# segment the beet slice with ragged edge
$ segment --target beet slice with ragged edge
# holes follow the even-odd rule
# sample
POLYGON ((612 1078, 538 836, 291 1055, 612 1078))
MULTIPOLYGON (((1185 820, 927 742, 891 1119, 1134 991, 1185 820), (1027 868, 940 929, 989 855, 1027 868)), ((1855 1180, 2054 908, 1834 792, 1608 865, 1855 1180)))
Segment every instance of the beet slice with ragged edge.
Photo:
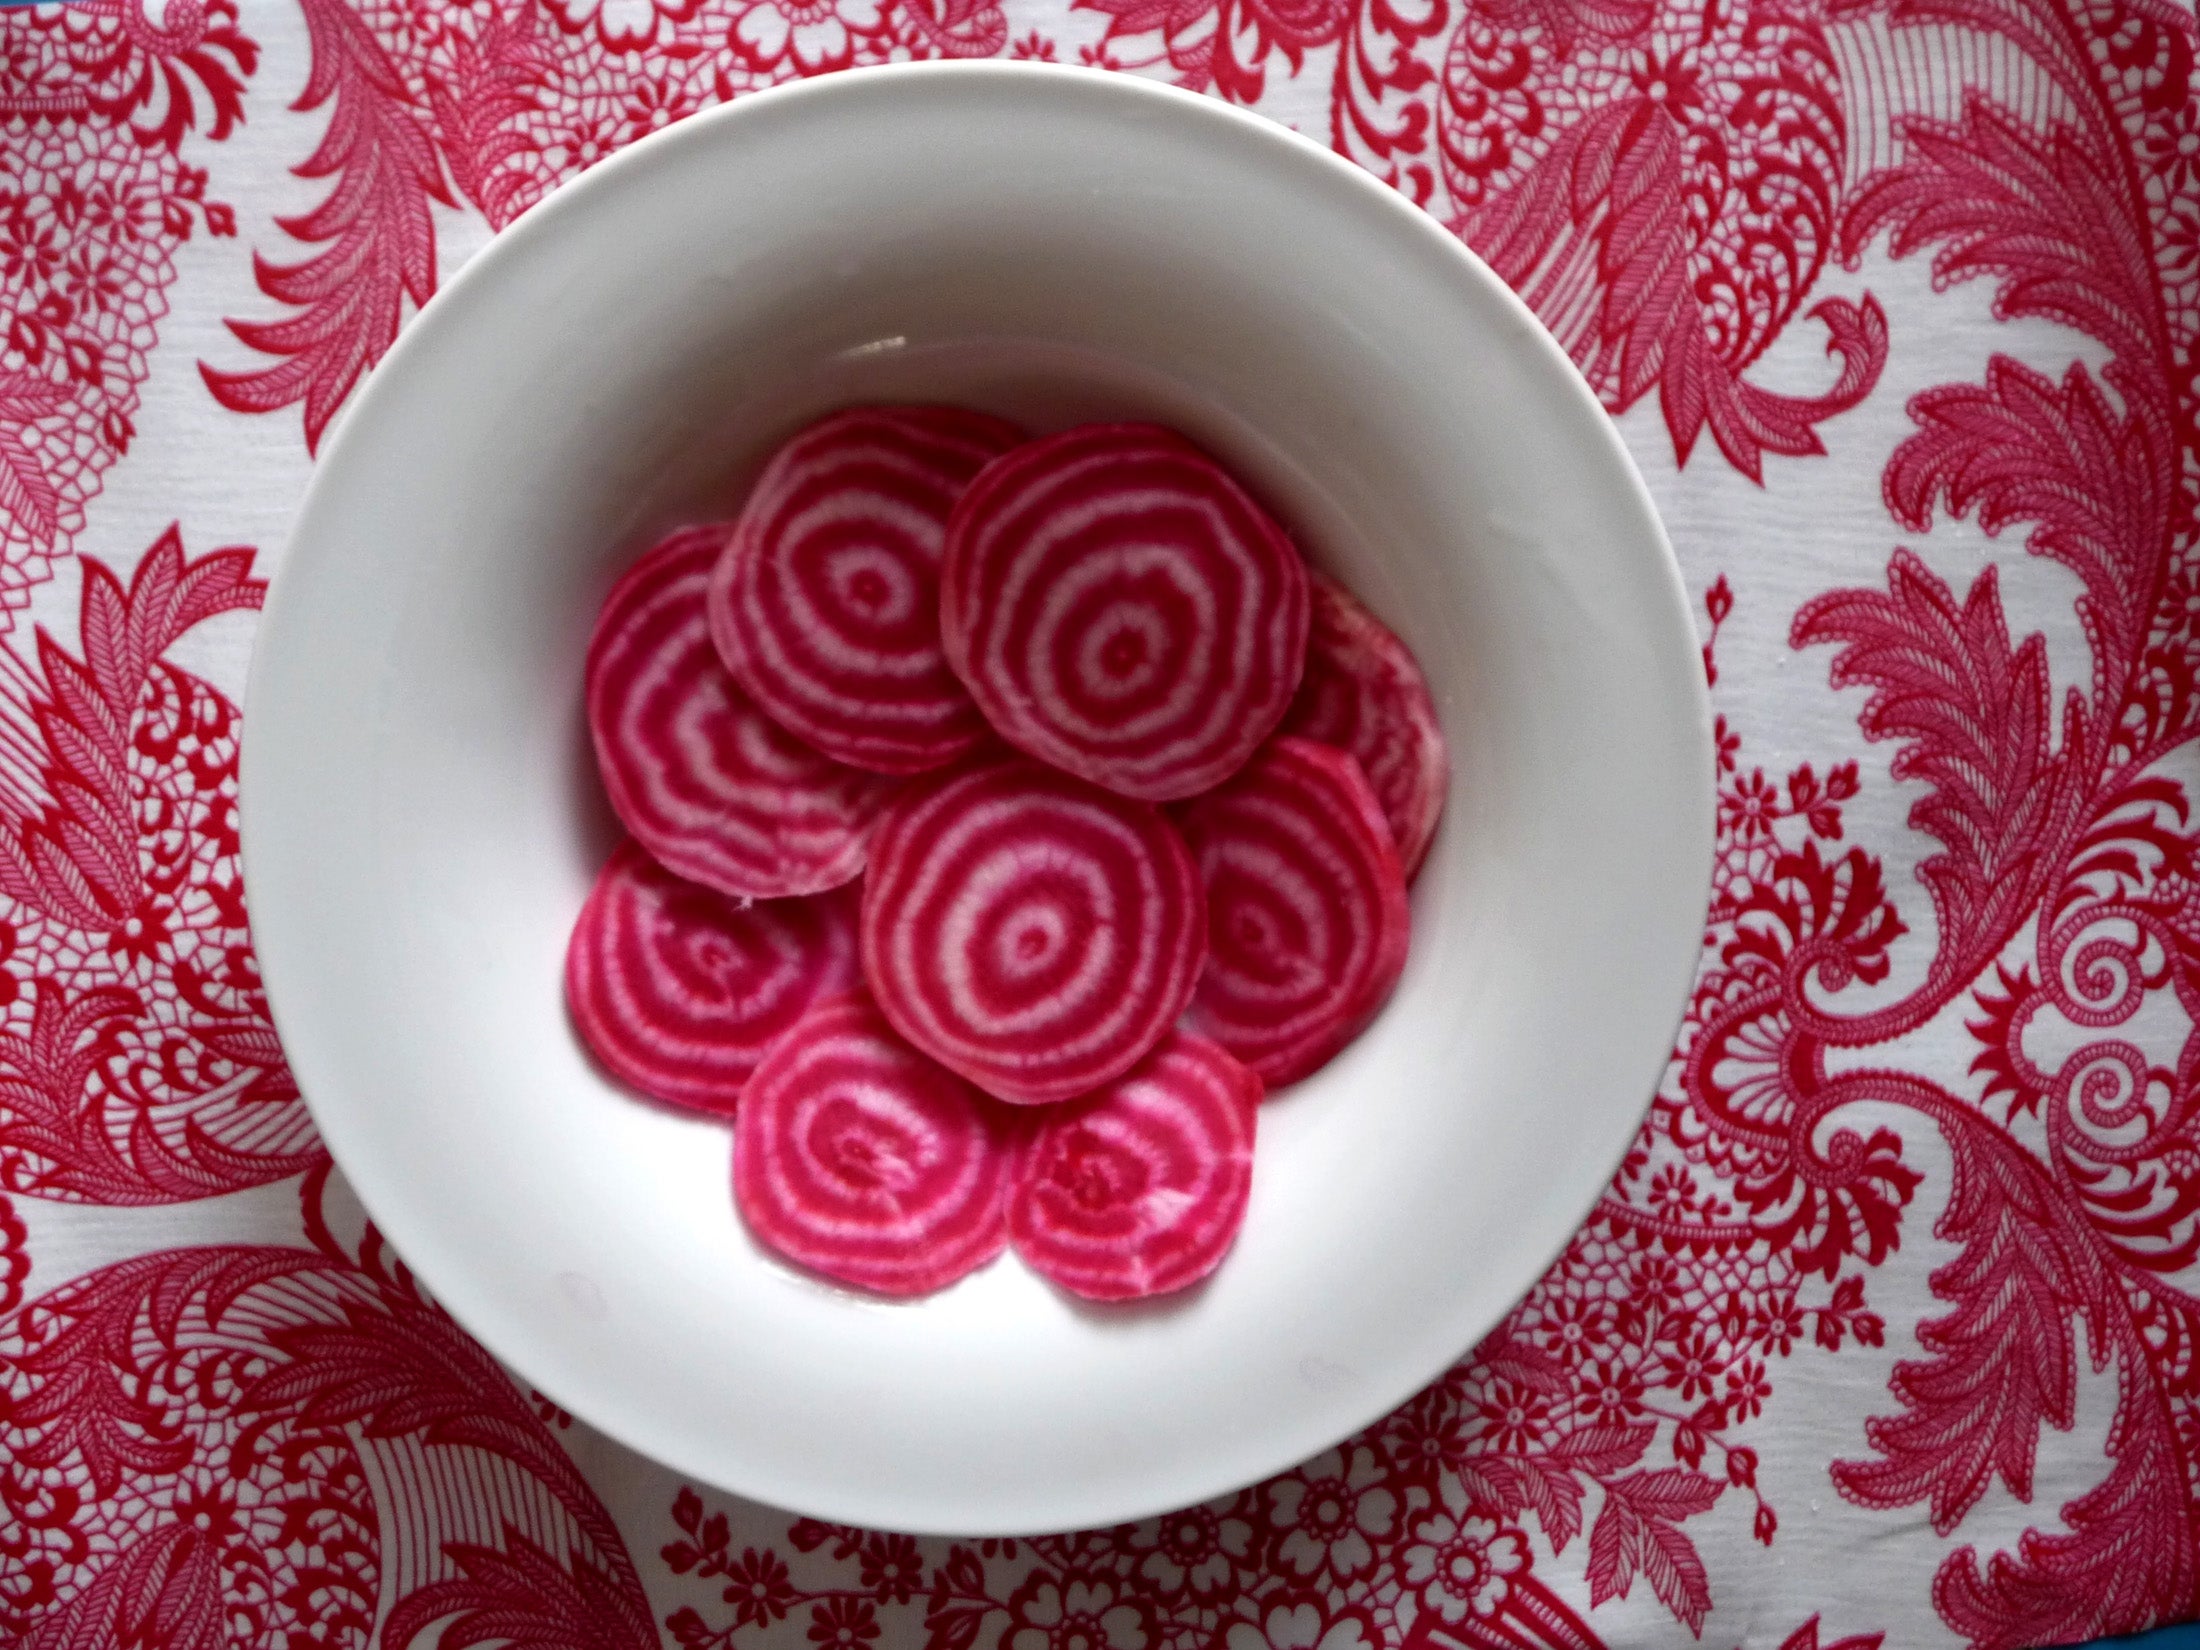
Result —
POLYGON ((613 852, 581 910, 566 953, 566 991, 570 1013, 584 1041, 607 1070, 644 1094, 695 1111, 729 1117, 747 1080, 768 1046, 823 995, 852 988, 858 980, 855 891, 841 890, 804 899, 755 902, 737 899, 675 877, 630 841, 613 852))
POLYGON ((1176 1031, 1128 1074, 1092 1096, 1040 1114, 1037 1131, 1026 1149, 1008 1214, 1010 1240, 1020 1257, 1037 1272, 1078 1295, 1100 1300, 1122 1300, 1177 1291, 1208 1275, 1222 1260, 1241 1226, 1249 1195, 1257 1116, 1264 1087, 1256 1074, 1214 1042, 1176 1031))
POLYGON ((1186 806, 1178 817, 1201 870, 1207 895, 1209 955, 1186 1017, 1186 1025, 1228 1048, 1274 1088, 1310 1075, 1348 1043, 1378 1014, 1402 972, 1411 933, 1403 872, 1386 821, 1367 781, 1349 754, 1305 739, 1276 738, 1228 784, 1186 806))
POLYGON ((915 782, 886 814, 873 840, 860 922, 865 978, 887 1016, 917 1046, 1002 1099, 1033 1104, 1056 1102, 1091 1090, 1126 1072, 1160 1038, 1184 1007, 1201 967, 1207 928, 1199 876, 1183 841, 1159 811, 1022 759, 980 763, 915 782))
POLYGON ((1312 623, 1304 678, 1281 731, 1342 749, 1355 759, 1382 807, 1409 883, 1420 868, 1435 834, 1450 782, 1449 755, 1429 686, 1412 651, 1345 588, 1316 574, 1312 580, 1312 623))
POLYGON ((914 1297, 941 1289, 994 1258, 1006 1245, 1005 1211, 1020 1130, 971 1085, 910 1047, 861 992, 821 1000, 774 1043, 750 1079, 734 1124, 733 1193, 742 1218, 761 1245, 811 1271, 877 1294, 914 1297))
POLYGON ((1215 461, 1176 433, 1149 424, 1085 425, 1021 446, 988 466, 963 495, 951 517, 941 589, 941 631, 948 661, 1001 736, 1027 753, 1125 796, 1158 801, 1190 797, 1228 778, 1278 724, 1300 682, 1308 625, 1308 575, 1283 532, 1215 461))
POLYGON ((766 898, 817 892, 850 881, 863 871, 865 838, 894 787, 890 780, 833 761, 779 728, 743 695, 710 645, 704 590, 729 528, 716 524, 677 530, 641 557, 614 585, 601 610, 588 651, 586 703, 599 769, 614 810, 638 842, 669 871, 724 892, 766 898))
POLYGON ((942 766, 969 752, 986 735, 985 721, 942 655, 939 634, 938 575, 950 508, 981 467, 1022 439, 1015 427, 982 414, 948 407, 874 407, 839 412, 805 428, 773 454, 751 491, 709 584, 710 632, 720 655, 748 695, 779 724, 838 761, 878 772, 906 774, 942 766))

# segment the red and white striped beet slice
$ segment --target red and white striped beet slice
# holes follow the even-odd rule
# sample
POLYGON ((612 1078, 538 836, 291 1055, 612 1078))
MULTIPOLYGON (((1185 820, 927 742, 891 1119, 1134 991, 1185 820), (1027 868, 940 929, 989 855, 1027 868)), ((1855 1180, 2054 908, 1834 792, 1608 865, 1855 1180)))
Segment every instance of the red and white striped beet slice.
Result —
POLYGON ((778 450, 759 476, 710 581, 711 638, 737 681, 774 720, 837 760, 874 771, 903 774, 935 768, 968 752, 985 736, 985 720, 941 655, 937 582, 950 508, 981 467, 1022 439, 1015 427, 982 414, 948 407, 853 408, 812 424, 778 450))
POLYGON ((1287 736, 1273 741, 1228 784, 1188 805, 1180 819, 1205 881, 1210 951, 1185 1024, 1221 1044, 1277 1088, 1311 1074, 1353 1039, 1377 1014, 1403 971, 1410 935, 1410 918, 1399 858, 1376 798, 1352 756, 1328 746, 1287 736))
POLYGON ((1262 1083, 1258 1076, 1219 1045, 1199 1037, 1174 1032, 1143 1063, 1100 1093, 1046 1113, 1025 1153, 1008 1217, 1011 1244, 1030 1267, 1075 1294, 1102 1300, 1121 1300, 1176 1291, 1205 1277, 1221 1262, 1242 1224, 1248 1198, 1262 1083))
POLYGON ((1205 950, 1206 922, 1199 875, 1183 842, 1160 812, 1025 760, 974 765, 915 783, 890 809, 874 837, 861 914, 861 953, 866 980, 884 1012, 912 1043, 999 1098, 1026 1104, 1052 1103, 1098 1088, 1132 1067, 1165 1032, 1189 999, 1205 950))
POLYGON ((1281 731, 1342 749, 1357 761, 1388 821, 1407 881, 1416 875, 1437 829, 1451 778, 1448 753, 1428 684, 1411 650, 1346 589, 1319 575, 1312 575, 1312 625, 1305 674, 1281 731))
POLYGON ((729 893, 767 898, 818 892, 859 876, 868 832, 894 788, 887 780, 831 760, 778 727, 741 693, 710 645, 704 591, 728 528, 712 525, 679 529, 645 554, 616 582, 600 613, 588 653, 585 691, 597 762, 613 807, 630 832, 655 859, 680 876, 729 893))
POLYGON ((982 471, 951 516, 942 582, 941 628, 948 661, 997 730, 1020 750, 1124 795, 1156 801, 1188 798, 1228 778, 1276 726, 1300 684, 1310 603, 1305 568, 1285 534, 1213 459, 1171 431, 1150 424, 1086 425, 1017 448, 982 471))
POLYGON ((910 1047, 860 992, 820 1001, 773 1044, 751 1077, 736 1118, 732 1189, 738 1209, 758 1241, 787 1259, 820 1274, 883 1295, 916 1296, 942 1288, 1000 1254, 1006 1243, 1005 1207, 1016 1157, 1016 1127, 969 1084, 910 1047))
POLYGON ((858 980, 855 892, 843 889, 805 899, 749 902, 677 878, 631 842, 621 844, 604 867, 574 927, 567 953, 566 986, 569 1009, 583 1039, 608 1071, 647 1095, 693 1110, 728 1117, 764 1050, 822 995, 851 988, 858 980))

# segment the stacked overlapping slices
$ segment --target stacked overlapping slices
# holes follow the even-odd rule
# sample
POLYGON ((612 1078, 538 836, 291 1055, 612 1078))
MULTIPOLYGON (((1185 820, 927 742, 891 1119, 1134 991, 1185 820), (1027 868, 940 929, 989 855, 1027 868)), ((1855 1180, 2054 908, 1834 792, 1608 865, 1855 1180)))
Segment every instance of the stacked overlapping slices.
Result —
POLYGON ((732 1121, 734 1201, 758 1242, 802 1268, 883 1295, 941 1289, 1011 1247, 1039 1274, 1088 1299, 1125 1299, 1183 1289, 1219 1265, 1243 1221, 1263 1097, 1321 1067, 1376 1017, 1402 970, 1410 938, 1406 886, 1432 840, 1449 777, 1434 705, 1409 650, 1345 590, 1309 571, 1286 535, 1220 464, 1177 433, 1151 424, 1087 425, 1037 439, 975 411, 901 406, 845 410, 805 429, 771 457, 734 522, 683 527, 639 558, 606 598, 587 657, 587 708, 602 778, 627 831, 578 917, 567 959, 568 1002, 582 1036, 609 1072, 654 1099, 732 1121))

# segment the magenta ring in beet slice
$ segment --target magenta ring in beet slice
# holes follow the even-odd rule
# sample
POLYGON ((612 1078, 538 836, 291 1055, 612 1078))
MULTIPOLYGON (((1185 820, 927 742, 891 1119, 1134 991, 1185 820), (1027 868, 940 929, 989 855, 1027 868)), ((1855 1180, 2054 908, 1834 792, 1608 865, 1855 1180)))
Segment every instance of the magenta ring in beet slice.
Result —
POLYGON ((1414 655, 1406 645, 1347 590, 1318 574, 1312 577, 1312 622, 1304 678, 1281 731, 1342 749, 1355 759, 1382 807, 1409 883, 1417 872, 1434 837, 1450 782, 1449 756, 1429 687, 1414 655))
POLYGON ((866 980, 886 1015, 918 1047, 1002 1099, 1033 1104, 1060 1101, 1096 1088, 1125 1072, 1162 1037, 1190 996, 1207 942, 1200 878, 1184 843, 1161 813, 1026 760, 970 766, 917 782, 889 810, 874 838, 860 920, 866 980))
POLYGON ((617 582, 604 603, 589 648, 586 681, 588 715, 600 772, 615 812, 650 855, 681 877, 733 894, 767 898, 816 892, 850 881, 863 871, 866 836, 894 786, 887 780, 833 761, 776 726, 741 693, 710 645, 704 589, 728 529, 716 525, 681 529, 644 554, 617 582))
POLYGON ((1249 1194, 1258 1111, 1264 1088, 1256 1075, 1214 1042, 1174 1032, 1143 1063, 1098 1094, 1045 1113, 1025 1153, 1008 1216, 1011 1243, 1026 1264, 1067 1290, 1097 1300, 1121 1300, 1176 1291, 1208 1275, 1223 1260, 1243 1221, 1249 1194))
POLYGON ((941 631, 948 661, 1001 736, 1027 753, 1125 796, 1158 801, 1190 797, 1228 778, 1276 726, 1300 683, 1308 625, 1307 572, 1285 534, 1213 459, 1173 432, 1151 425, 1087 425, 1019 447, 981 472, 951 516, 942 582, 941 631))
POLYGON ((939 573, 950 509, 980 468, 1022 439, 1015 427, 982 414, 946 407, 872 407, 839 412, 806 428, 775 452, 756 482, 710 581, 711 639, 743 690, 778 723, 838 761, 879 772, 906 774, 939 767, 969 752, 986 734, 985 720, 942 656, 939 631, 939 573))
POLYGON ((1181 824, 1205 879, 1210 952, 1185 1023, 1230 1050, 1274 1088, 1308 1076, 1351 1041, 1379 1012, 1403 970, 1411 933, 1405 886, 1395 846, 1374 794, 1351 756, 1325 745, 1287 736, 1270 742, 1231 782, 1182 809, 1181 824))
POLYGON ((969 1084, 911 1048, 859 992, 819 1002, 774 1044, 752 1076, 735 1122, 733 1191, 741 1215, 760 1244, 814 1272, 879 1294, 915 1297, 944 1287, 1000 1254, 1006 1243, 1005 1206, 1016 1154, 1016 1127, 969 1084))
POLYGON ((567 953, 566 986, 569 1009, 584 1041, 608 1071, 646 1095, 699 1112, 730 1117, 747 1080, 768 1046, 823 995, 851 988, 858 978, 854 892, 846 889, 801 899, 754 902, 737 899, 673 876, 631 842, 620 845, 604 867, 574 927, 567 953))

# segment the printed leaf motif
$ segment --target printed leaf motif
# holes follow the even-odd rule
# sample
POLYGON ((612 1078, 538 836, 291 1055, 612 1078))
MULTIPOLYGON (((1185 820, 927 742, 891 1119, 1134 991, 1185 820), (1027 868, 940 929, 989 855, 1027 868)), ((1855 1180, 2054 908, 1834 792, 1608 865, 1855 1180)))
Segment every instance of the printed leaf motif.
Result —
POLYGON ((225 1650, 228 1641, 213 1543, 198 1531, 178 1523, 157 1526, 109 1560, 88 1585, 61 1610, 46 1618, 22 1644, 22 1650, 225 1650))
POLYGON ((1711 1601, 1708 1577, 1692 1542, 1676 1527, 1681 1520, 1710 1509, 1725 1487, 1700 1474, 1675 1467, 1633 1474, 1606 1484, 1604 1504, 1591 1530, 1588 1566, 1592 1607, 1628 1593, 1638 1573, 1649 1581, 1658 1598, 1683 1622, 1699 1635, 1711 1601))
MULTIPOLYGON (((1902 741, 1890 769, 1896 778, 1923 781, 1931 792, 1911 808, 1910 824, 1940 840, 1946 851, 1924 861, 1917 872, 1933 898, 1941 932, 1931 977, 1901 1017, 1909 1024, 1925 1017, 1982 966, 2036 902, 2070 822, 2070 763, 2049 750, 2052 722, 2044 641, 2036 634, 2012 650, 1992 566, 1984 569, 1961 605, 1947 585, 1908 551, 1898 551, 1890 565, 1887 592, 1835 591, 1806 602, 1793 622, 1792 644, 1841 643, 1830 672, 1834 687, 1866 686, 1872 691, 1858 722, 1868 738, 1902 741)), ((2082 748, 2087 718, 2075 694, 2066 713, 2065 748, 2082 748)), ((1869 1022, 1872 1039, 1892 1034, 1893 1013, 1869 1022)))
POLYGON ((266 412, 302 401, 308 448, 315 448, 337 409, 395 337, 406 303, 424 304, 436 286, 430 203, 453 204, 434 143, 390 62, 364 21, 342 0, 301 0, 312 43, 312 73, 296 107, 308 111, 334 101, 328 129, 315 153, 295 170, 302 178, 335 178, 331 193, 312 212, 279 221, 282 229, 301 242, 326 243, 321 251, 297 265, 277 266, 255 257, 255 275, 264 292, 300 311, 282 322, 229 322, 232 332, 251 348, 283 359, 259 371, 227 372, 202 363, 201 374, 218 401, 238 412, 266 412))
POLYGON ((2118 416, 2083 365, 2071 366, 2061 386, 2018 362, 1999 356, 1990 361, 1985 386, 1950 385, 1926 391, 1909 408, 1920 429, 1899 447, 1887 465, 1884 493, 1898 518, 1915 532, 1927 530, 1936 498, 1957 518, 1976 510, 1981 528, 1993 535, 2016 523, 2036 523, 2029 548, 2063 563, 2084 582, 2078 609, 2109 704, 2121 698, 2123 680, 2136 666, 2159 585, 2173 482, 2154 422, 2135 413, 2118 416))
POLYGON ((2069 1430, 2075 1419, 2076 1354, 2072 1320, 2084 1315, 2098 1368, 2106 1360, 2105 1278, 2100 1257, 2037 1164, 2001 1132, 1981 1124, 1951 1134, 1956 1168, 1950 1203, 1936 1227, 1937 1236, 1963 1246, 1961 1255, 1932 1274, 1932 1291, 1953 1310, 1918 1326, 1917 1339, 1928 1358, 1898 1363, 1890 1387, 1905 1413, 1866 1421, 1865 1435, 1880 1459, 1837 1462, 1832 1473, 1843 1494, 1867 1507, 1892 1508, 1927 1500, 1934 1529, 1945 1535, 1958 1525, 1997 1474, 2019 1500, 2029 1500, 2040 1426, 2069 1430))
POLYGON ((1840 228, 1844 255, 1853 259, 1884 228, 1894 257, 1904 258, 1937 243, 1932 272, 1940 284, 1991 275, 2002 281, 1994 303, 1997 316, 2038 316, 2070 325, 2107 345, 2130 373, 2153 351, 2157 340, 2147 318, 2158 315, 2150 251, 2131 215, 2124 187, 2074 131, 2062 126, 2041 137, 1975 91, 1967 96, 1962 119, 1952 126, 1912 118, 1905 127, 1910 153, 1903 166, 1870 179, 1851 199, 1840 228))
POLYGON ((463 1542, 447 1542, 444 1553, 457 1565, 459 1575, 423 1585, 392 1608, 383 1636, 391 1646, 409 1646, 435 1622, 452 1617, 436 1642, 440 1650, 473 1650, 491 1645, 503 1650, 653 1650, 658 1640, 631 1586, 576 1547, 562 1561, 507 1523, 501 1549, 463 1542))

